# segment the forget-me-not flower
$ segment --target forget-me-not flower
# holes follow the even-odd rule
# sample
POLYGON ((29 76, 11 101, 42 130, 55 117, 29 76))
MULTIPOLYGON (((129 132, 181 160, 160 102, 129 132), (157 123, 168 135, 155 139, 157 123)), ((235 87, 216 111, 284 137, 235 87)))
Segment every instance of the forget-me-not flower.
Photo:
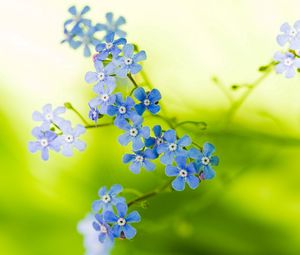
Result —
POLYGON ((79 12, 75 6, 73 6, 68 9, 68 10, 71 15, 73 15, 73 17, 65 21, 64 25, 65 27, 72 24, 75 29, 80 23, 86 24, 84 25, 88 25, 90 24, 90 20, 83 17, 90 9, 90 7, 88 6, 86 6, 79 12))
POLYGON ((109 12, 110 13, 106 13, 106 24, 102 24, 98 23, 96 26, 99 31, 102 30, 106 31, 107 34, 114 33, 120 37, 121 38, 127 37, 126 36, 126 32, 120 29, 120 26, 126 23, 126 21, 124 17, 122 16, 119 17, 115 20, 114 21, 113 13, 109 12))
POLYGON ((100 106, 99 111, 102 114, 107 114, 107 109, 109 105, 113 105, 115 103, 116 97, 113 93, 112 95, 113 89, 113 87, 106 87, 98 86, 100 87, 95 87, 94 90, 98 95, 96 98, 92 99, 89 103, 90 106, 98 109, 100 106))
POLYGON ((113 204, 114 206, 118 203, 122 203, 126 201, 125 200, 123 197, 118 197, 119 193, 122 192, 123 189, 121 185, 117 184, 114 184, 108 191, 107 188, 105 186, 99 189, 98 194, 100 198, 100 200, 97 200, 93 202, 92 208, 94 212, 100 212, 98 211, 102 210, 102 212, 109 210, 113 210, 112 209, 113 204))
POLYGON ((183 156, 179 156, 175 158, 175 159, 177 166, 170 165, 166 166, 166 175, 169 176, 176 176, 175 180, 172 182, 172 186, 175 190, 180 191, 184 190, 185 188, 185 183, 187 183, 191 189, 195 189, 198 187, 199 183, 199 178, 195 177, 196 171, 196 170, 193 163, 191 163, 187 164, 187 157, 183 156))
POLYGON ((114 60, 114 62, 118 67, 115 72, 120 77, 126 77, 128 73, 135 74, 141 71, 142 67, 138 62, 142 61, 146 59, 146 55, 145 51, 141 51, 136 54, 134 54, 134 46, 131 44, 126 44, 122 49, 124 56, 118 58, 114 60))
POLYGON ((215 149, 214 145, 213 145, 209 143, 205 143, 203 146, 203 151, 201 152, 200 150, 193 148, 190 149, 189 153, 189 157, 196 160, 195 161, 195 165, 198 173, 203 170, 203 175, 202 175, 204 179, 211 179, 215 176, 215 172, 212 167, 213 166, 217 166, 219 162, 219 158, 217 156, 213 156, 215 149))
POLYGON ((157 125, 153 127, 153 130, 155 137, 150 137, 146 139, 145 140, 145 146, 148 147, 152 147, 152 149, 158 157, 157 148, 159 145, 165 143, 165 140, 163 134, 162 129, 160 125, 157 125))
POLYGON ((157 157, 155 153, 150 149, 146 149, 145 151, 138 151, 133 153, 135 154, 125 154, 123 158, 123 163, 126 163, 124 164, 131 162, 131 164, 129 168, 132 172, 136 174, 140 173, 140 171, 142 167, 149 171, 153 171, 155 168, 155 164, 149 160, 154 159, 157 157))
POLYGON ((289 52, 284 53, 280 52, 276 52, 274 56, 274 60, 280 62, 276 65, 275 69, 277 73, 285 73, 285 77, 287 78, 291 78, 295 76, 296 72, 295 70, 296 68, 300 68, 300 59, 295 57, 294 54, 293 54, 289 52))
POLYGON ((172 164, 173 161, 175 156, 186 156, 187 152, 184 148, 184 147, 189 146, 192 142, 189 136, 185 135, 181 138, 177 140, 176 131, 174 130, 169 130, 164 133, 164 138, 166 142, 159 145, 158 144, 157 151, 160 154, 164 153, 160 159, 161 163, 168 165, 172 164))
POLYGON ((81 45, 81 42, 80 42, 75 39, 76 33, 70 32, 65 28, 64 27, 64 32, 65 38, 60 42, 63 43, 67 42, 70 46, 71 48, 76 49, 81 45))
POLYGON ((280 46, 284 46, 287 43, 289 43, 289 48, 294 50, 299 49, 300 49, 300 20, 299 20, 294 23, 293 27, 291 26, 287 23, 282 24, 280 28, 280 30, 282 33, 277 36, 277 41, 280 46))
POLYGON ((111 227, 105 222, 103 218, 103 214, 97 214, 95 215, 96 221, 93 222, 93 227, 95 230, 95 231, 99 232, 98 239, 103 244, 107 237, 112 243, 114 239, 114 237, 111 227))
POLYGON ((98 107, 93 107, 89 104, 90 109, 89 114, 89 118, 95 122, 96 124, 99 118, 100 114, 98 107))
POLYGON ((123 235, 128 239, 133 239, 136 234, 136 229, 131 226, 131 223, 136 223, 140 222, 141 218, 138 212, 136 211, 131 212, 127 215, 128 208, 127 204, 123 203, 120 203, 116 205, 117 213, 118 214, 116 214, 111 211, 106 211, 104 214, 104 219, 107 223, 111 223, 114 224, 112 228, 112 230, 114 234, 114 236, 119 237, 123 237, 123 235))
POLYGON ((81 44, 84 48, 84 56, 87 57, 91 56, 91 52, 90 47, 91 45, 96 46, 100 41, 95 37, 95 33, 98 31, 95 27, 91 26, 89 26, 85 29, 79 29, 79 30, 77 34, 78 42, 79 40, 81 44))
POLYGON ((159 91, 156 89, 151 90, 151 91, 146 93, 144 89, 145 88, 139 87, 134 91, 134 95, 141 103, 135 105, 135 108, 137 112, 139 115, 143 115, 143 114, 147 108, 152 114, 155 114, 159 112, 160 110, 160 106, 158 105, 160 98, 161 100, 161 95, 159 91))

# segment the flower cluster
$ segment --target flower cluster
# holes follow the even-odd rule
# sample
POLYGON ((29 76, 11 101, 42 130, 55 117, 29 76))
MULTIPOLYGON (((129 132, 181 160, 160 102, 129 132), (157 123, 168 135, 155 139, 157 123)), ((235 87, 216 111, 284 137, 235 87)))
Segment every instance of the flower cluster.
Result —
POLYGON ((121 16, 115 20, 112 13, 106 13, 106 23, 102 24, 98 23, 94 25, 91 20, 85 17, 87 12, 89 12, 90 8, 89 6, 85 6, 80 12, 75 6, 71 6, 68 11, 72 15, 69 19, 65 21, 64 26, 64 32, 65 38, 60 42, 64 43, 68 43, 73 49, 76 49, 83 45, 84 52, 84 56, 88 58, 91 54, 90 46, 95 46, 99 44, 103 37, 100 32, 104 32, 104 36, 113 33, 120 37, 123 37, 127 34, 119 28, 126 23, 125 18, 121 16))
POLYGON ((29 150, 34 153, 41 150, 41 156, 43 160, 48 160, 49 156, 49 150, 53 150, 57 152, 61 151, 63 155, 68 157, 73 155, 73 147, 80 151, 84 150, 86 146, 84 142, 79 139, 80 135, 84 133, 85 129, 83 125, 78 125, 73 129, 71 122, 64 119, 59 116, 66 111, 66 107, 58 107, 55 109, 53 109, 51 104, 48 104, 43 107, 42 112, 35 111, 33 114, 33 120, 41 123, 41 125, 32 129, 32 134, 37 140, 29 142, 29 150))
POLYGON ((277 51, 274 56, 274 60, 276 61, 276 73, 284 73, 286 78, 290 78, 294 77, 296 73, 296 69, 300 70, 300 19, 292 26, 287 23, 282 24, 280 28, 280 33, 277 37, 277 43, 281 46, 286 48, 282 51, 277 51))
POLYGON ((108 191, 106 187, 101 188, 98 193, 100 199, 95 201, 92 206, 92 209, 95 214, 95 219, 93 223, 93 227, 98 233, 98 240, 102 243, 107 239, 113 242, 115 238, 121 238, 132 239, 136 234, 136 229, 130 224, 140 222, 141 218, 138 212, 134 211, 130 213, 127 213, 128 207, 126 203, 125 198, 119 196, 119 193, 122 192, 122 186, 117 184, 112 186, 108 191))

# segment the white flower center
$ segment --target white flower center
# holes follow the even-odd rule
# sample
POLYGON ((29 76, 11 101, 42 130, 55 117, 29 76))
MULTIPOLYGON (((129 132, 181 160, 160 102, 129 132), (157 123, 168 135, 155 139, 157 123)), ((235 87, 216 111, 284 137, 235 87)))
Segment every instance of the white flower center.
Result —
POLYGON ((130 134, 130 136, 135 137, 138 135, 138 130, 135 128, 131 128, 129 132, 130 134))
POLYGON ((113 43, 109 42, 110 43, 106 43, 106 49, 111 49, 113 47, 113 43))
POLYGON ((144 101, 144 105, 147 106, 149 106, 151 102, 150 101, 149 99, 145 99, 144 101))
POLYGON ((125 106, 121 106, 120 108, 119 106, 119 111, 121 114, 125 114, 126 112, 126 107, 125 106))
POLYGON ((48 140, 46 139, 41 139, 40 142, 41 146, 45 147, 48 146, 48 140))
POLYGON ((104 93, 101 97, 101 99, 105 102, 107 102, 109 99, 109 95, 105 94, 104 93))
POLYGON ((99 80, 102 81, 104 80, 105 76, 106 75, 102 72, 101 71, 98 75, 99 80))
POLYGON ((50 121, 51 119, 52 121, 53 115, 50 113, 49 113, 45 115, 46 120, 50 121))
POLYGON ((137 162, 143 162, 144 159, 143 156, 139 155, 137 155, 135 159, 137 162))
POLYGON ((183 177, 187 177, 188 174, 186 170, 182 169, 181 169, 179 173, 180 176, 183 177))
POLYGON ((163 143, 163 139, 161 138, 157 138, 156 143, 159 145, 163 143))
POLYGON ((118 225, 120 226, 124 226, 126 224, 126 220, 123 218, 119 218, 117 222, 118 225))
POLYGON ((292 37, 296 36, 297 32, 298 31, 294 28, 293 27, 290 31, 290 36, 292 36, 292 37))
POLYGON ((293 59, 291 58, 287 58, 284 60, 284 64, 288 66, 291 66, 293 63, 293 59))
POLYGON ((102 201, 105 203, 109 203, 111 201, 111 197, 107 194, 102 197, 102 201))
POLYGON ((131 65, 133 62, 134 61, 130 58, 126 58, 125 56, 125 64, 127 65, 131 65))
POLYGON ((173 143, 172 142, 169 146, 169 150, 172 151, 176 151, 177 147, 177 144, 173 143))
POLYGON ((65 137, 65 141, 68 143, 72 143, 74 141, 74 137, 72 135, 68 135, 65 137))
POLYGON ((100 225, 100 232, 103 233, 107 233, 108 232, 106 227, 104 225, 100 225))
POLYGON ((207 157, 203 157, 201 160, 202 164, 207 165, 210 163, 210 159, 207 157))

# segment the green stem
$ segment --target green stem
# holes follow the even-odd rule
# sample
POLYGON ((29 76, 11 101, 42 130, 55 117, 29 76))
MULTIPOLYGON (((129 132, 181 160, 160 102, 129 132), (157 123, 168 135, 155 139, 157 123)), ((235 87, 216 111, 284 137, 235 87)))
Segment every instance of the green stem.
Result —
POLYGON ((182 126, 187 124, 200 125, 200 124, 205 127, 204 130, 206 127, 206 123, 202 121, 184 121, 177 123, 175 126, 175 128, 182 126))
POLYGON ((130 73, 126 76, 130 79, 130 80, 134 86, 136 88, 140 87, 139 86, 134 79, 130 73))
POLYGON ((109 123, 106 123, 93 125, 87 124, 89 125, 85 125, 85 128, 89 129, 96 128, 104 127, 113 125, 113 122, 109 123))
POLYGON ((75 109, 71 103, 66 103, 64 104, 66 108, 74 112, 82 121, 86 126, 90 126, 87 120, 75 109))

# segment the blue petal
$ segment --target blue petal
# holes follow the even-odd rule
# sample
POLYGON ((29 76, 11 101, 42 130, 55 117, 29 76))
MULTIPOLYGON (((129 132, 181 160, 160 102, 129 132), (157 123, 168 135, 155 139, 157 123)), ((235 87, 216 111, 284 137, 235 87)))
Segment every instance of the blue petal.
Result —
POLYGON ((144 160, 144 163, 143 161, 145 169, 149 171, 153 171, 155 168, 156 167, 154 163, 149 161, 150 160, 145 159, 147 160, 144 160))
POLYGON ((152 104, 148 106, 148 110, 153 114, 155 114, 159 112, 160 110, 160 106, 155 104, 152 104))
POLYGON ((141 165, 139 162, 134 161, 130 166, 129 168, 132 172, 136 174, 140 173, 141 165))
POLYGON ((115 224, 112 228, 113 236, 116 237, 120 237, 122 229, 122 227, 116 224, 116 226, 115 224))
POLYGON ((93 202, 92 206, 92 210, 95 212, 101 211, 100 210, 102 207, 102 201, 101 200, 97 200, 93 202))
POLYGON ((178 140, 178 145, 182 147, 184 147, 188 146, 192 143, 191 139, 188 135, 184 135, 181 139, 178 140))
POLYGON ((136 137, 132 139, 132 143, 133 151, 138 151, 142 149, 143 147, 144 149, 144 144, 141 138, 140 137, 136 137))
POLYGON ((159 154, 160 154, 168 152, 169 151, 168 147, 169 148, 168 144, 160 144, 159 146, 158 144, 157 151, 159 154))
POLYGON ((122 16, 121 16, 116 20, 115 25, 116 27, 120 26, 126 23, 126 19, 122 16))
POLYGON ((203 171, 205 180, 206 179, 211 179, 215 177, 215 171, 210 167, 212 166, 207 165, 205 167, 204 165, 203 171))
POLYGON ((76 140, 73 144, 74 144, 74 147, 78 149, 80 151, 84 151, 86 147, 86 143, 80 140, 76 140))
POLYGON ((134 50, 134 46, 131 44, 126 44, 123 48, 124 56, 127 57, 132 57, 134 50))
POLYGON ((199 178, 197 178, 197 177, 193 175, 188 175, 186 181, 187 183, 191 189, 196 189, 199 185, 199 178))
POLYGON ((140 132, 142 136, 142 137, 146 139, 150 137, 150 128, 146 126, 144 127, 140 130, 140 132))
POLYGON ((128 215, 125 219, 126 219, 126 222, 131 223, 137 223, 141 221, 141 217, 139 213, 136 211, 134 211, 129 214, 128 215))
POLYGON ((98 192, 98 196, 100 197, 104 196, 107 192, 107 188, 104 186, 105 187, 101 187, 98 192))
POLYGON ((145 91, 144 88, 140 87, 134 90, 134 95, 138 100, 143 102, 145 100, 147 96, 145 91))
POLYGON ((85 57, 89 57, 91 54, 90 48, 86 45, 84 47, 84 55, 85 57))
POLYGON ((175 130, 171 130, 173 129, 166 131, 164 134, 164 139, 169 143, 174 143, 176 140, 176 134, 175 130))
POLYGON ((157 125, 153 127, 153 131, 156 137, 161 137, 162 135, 162 129, 160 125, 157 125))
POLYGON ((112 43, 114 40, 114 36, 115 36, 114 32, 112 32, 108 33, 105 37, 105 41, 108 43, 112 43))
POLYGON ((185 169, 186 167, 187 157, 182 156, 178 156, 175 158, 175 162, 176 162, 178 167, 181 169, 185 169))
POLYGON ((80 15, 84 15, 86 13, 90 10, 90 7, 89 6, 85 6, 81 12, 80 15))
POLYGON ((142 70, 142 66, 139 64, 132 64, 130 67, 130 71, 132 74, 136 74, 142 70))
POLYGON ((203 152, 204 156, 209 157, 212 155, 215 150, 215 149, 214 145, 213 145, 209 143, 205 143, 203 146, 203 152))
POLYGON ((39 112, 38 111, 34 111, 32 115, 32 119, 35 121, 43 121, 44 119, 43 115, 39 112))
POLYGON ((125 218, 125 217, 127 213, 128 207, 126 203, 118 203, 116 206, 116 207, 118 214, 121 218, 125 218))
POLYGON ((137 113, 141 116, 142 116, 146 109, 146 106, 142 103, 135 105, 135 109, 137 113))
POLYGON ((129 133, 125 133, 125 134, 120 135, 118 139, 119 143, 124 146, 128 145, 128 144, 132 139, 132 138, 129 133))
POLYGON ((136 156, 132 154, 125 154, 123 157, 123 163, 125 163, 125 164, 130 162, 134 160, 136 156))
POLYGON ((167 176, 177 176, 179 173, 179 169, 176 167, 171 165, 167 165, 169 166, 166 166, 165 172, 167 176))
POLYGON ((156 154, 152 151, 154 150, 148 149, 147 148, 144 152, 144 157, 149 159, 153 159, 157 158, 156 154))
POLYGON ((145 60, 147 58, 146 53, 145 51, 141 51, 137 53, 134 57, 135 58, 133 58, 135 62, 139 62, 145 60))
POLYGON ((174 190, 175 189, 177 191, 183 191, 185 187, 185 181, 183 177, 179 176, 172 182, 172 186, 174 190))
POLYGON ((150 147, 154 145, 156 141, 156 139, 152 137, 145 139, 145 145, 146 147, 150 147))
POLYGON ((116 115, 118 111, 118 107, 110 105, 109 105, 107 109, 107 114, 111 116, 112 116, 116 115))
POLYGON ((124 234, 127 239, 131 239, 135 237, 133 236, 135 236, 137 231, 136 230, 136 229, 131 226, 132 225, 126 224, 123 228, 123 230, 124 234))
POLYGON ((116 184, 112 186, 109 192, 110 195, 114 195, 114 196, 120 193, 123 189, 121 185, 117 184, 116 184))
POLYGON ((77 13, 76 7, 75 6, 71 6, 68 10, 70 14, 71 14, 75 16, 77 13))
POLYGON ((29 151, 33 153, 34 153, 40 149, 42 148, 40 142, 29 142, 28 147, 29 151))
POLYGON ((107 211, 103 214, 104 220, 105 222, 110 223, 115 223, 117 222, 119 218, 112 212, 111 211, 107 211))
POLYGON ((216 156, 214 156, 210 158, 210 163, 213 165, 217 166, 219 163, 219 158, 216 156))
POLYGON ((149 93, 149 96, 148 97, 151 102, 156 102, 160 100, 161 98, 161 93, 158 91, 160 90, 154 89, 149 93))
POLYGON ((170 151, 167 151, 160 159, 161 163, 163 163, 165 165, 171 165, 174 159, 174 153, 170 151))
POLYGON ((92 225, 95 231, 100 231, 101 227, 100 226, 97 222, 93 222, 92 225))
POLYGON ((191 157, 193 159, 201 159, 203 156, 204 155, 200 152, 201 151, 195 148, 191 148, 188 153, 189 157, 191 157))

